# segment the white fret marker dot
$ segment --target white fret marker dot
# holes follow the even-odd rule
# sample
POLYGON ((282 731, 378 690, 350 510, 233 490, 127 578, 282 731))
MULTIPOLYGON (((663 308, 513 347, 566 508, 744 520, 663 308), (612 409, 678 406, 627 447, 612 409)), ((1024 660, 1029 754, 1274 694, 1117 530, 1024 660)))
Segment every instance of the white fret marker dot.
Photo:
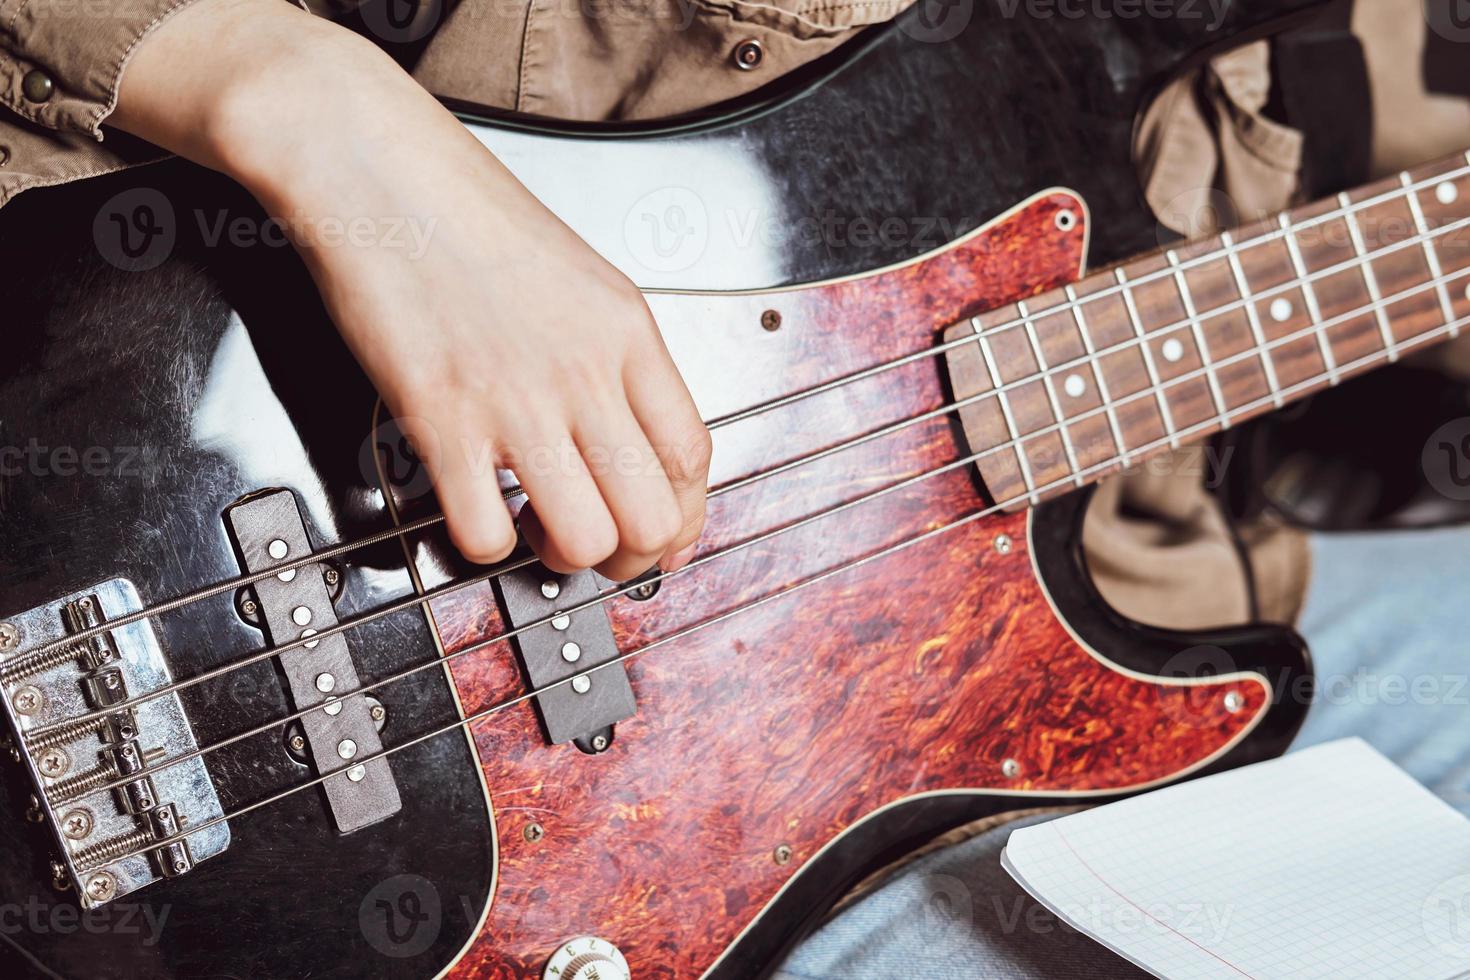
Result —
POLYGON ((1437 201, 1443 205, 1448 205, 1454 203, 1458 197, 1458 189, 1454 183, 1447 181, 1437 185, 1435 189, 1435 196, 1437 201))
POLYGON ((1162 356, 1171 363, 1180 361, 1184 355, 1184 348, 1182 343, 1176 338, 1169 338, 1162 343, 1161 350, 1162 356))
POLYGON ((1079 374, 1072 374, 1067 377, 1064 382, 1064 390, 1067 395, 1074 398, 1080 397, 1086 392, 1086 382, 1079 374))
POLYGON ((1284 322, 1291 317, 1293 310, 1293 305, 1290 300, 1283 297, 1278 297, 1272 301, 1269 307, 1269 313, 1272 319, 1277 322, 1284 322))

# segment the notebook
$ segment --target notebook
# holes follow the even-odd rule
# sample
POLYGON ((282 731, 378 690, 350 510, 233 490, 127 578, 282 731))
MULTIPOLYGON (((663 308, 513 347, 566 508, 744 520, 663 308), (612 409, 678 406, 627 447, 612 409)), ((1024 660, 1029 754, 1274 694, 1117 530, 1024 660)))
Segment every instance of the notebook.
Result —
POLYGON ((1239 980, 1243 978, 1422 978, 1426 980, 1470 976, 1470 822, 1358 738, 1319 745, 1282 758, 1204 778, 1014 831, 1002 855, 1003 866, 1034 898, 1068 923, 1154 975, 1179 980, 1239 980))

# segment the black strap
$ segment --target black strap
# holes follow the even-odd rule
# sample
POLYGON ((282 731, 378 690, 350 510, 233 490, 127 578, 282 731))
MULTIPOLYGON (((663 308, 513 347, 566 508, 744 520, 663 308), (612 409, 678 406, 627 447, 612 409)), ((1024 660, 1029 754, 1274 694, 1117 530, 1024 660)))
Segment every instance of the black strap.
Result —
POLYGON ((1350 29, 1354 0, 1333 0, 1309 21, 1277 37, 1272 49, 1273 89, 1271 111, 1275 117, 1303 133, 1305 140, 1302 179, 1302 195, 1310 200, 1367 182, 1370 175, 1372 135, 1372 105, 1366 64, 1361 45, 1350 29))

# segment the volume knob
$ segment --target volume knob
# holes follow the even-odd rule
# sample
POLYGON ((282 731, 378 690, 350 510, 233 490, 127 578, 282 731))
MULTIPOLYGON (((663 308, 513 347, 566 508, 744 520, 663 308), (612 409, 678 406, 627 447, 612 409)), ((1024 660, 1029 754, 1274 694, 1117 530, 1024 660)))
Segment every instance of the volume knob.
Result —
POLYGON ((582 936, 568 941, 556 950, 549 960, 543 973, 543 980, 630 980, 631 974, 626 960, 620 950, 610 942, 595 936, 582 936))

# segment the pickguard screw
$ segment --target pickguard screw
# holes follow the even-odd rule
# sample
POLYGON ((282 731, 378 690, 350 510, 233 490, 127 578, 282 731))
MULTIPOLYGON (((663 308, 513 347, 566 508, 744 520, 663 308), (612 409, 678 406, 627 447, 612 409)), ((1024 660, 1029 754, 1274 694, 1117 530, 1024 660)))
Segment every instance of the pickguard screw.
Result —
POLYGON ((39 799, 34 794, 29 797, 28 807, 26 813, 26 819, 31 822, 36 823, 42 822, 45 818, 39 799))
POLYGON ((1001 534, 994 539, 993 545, 996 552, 1002 555, 1008 555, 1013 550, 1013 542, 1009 535, 1001 534))
POLYGON ((71 888, 71 881, 66 867, 60 860, 53 860, 50 864, 52 879, 52 887, 59 892, 63 892, 71 888))
POLYGON ((66 813, 62 821, 62 827, 64 835, 73 840, 80 840, 86 838, 92 831, 94 824, 92 815, 88 810, 79 808, 66 813))
POLYGON ((594 750, 598 752, 604 751, 608 748, 609 742, 607 736, 602 734, 598 734, 593 737, 591 743, 594 750))
POLYGON ((635 601, 646 601, 654 597, 660 589, 662 577, 651 577, 648 581, 642 582, 628 591, 627 595, 635 601))
POLYGON ((0 651, 11 651, 19 646, 21 633, 18 628, 10 623, 0 623, 0 651))
POLYGON ((1223 702, 1225 709, 1231 713, 1236 713, 1240 711, 1244 705, 1244 699, 1237 691, 1230 691, 1224 695, 1223 702))
POLYGON ((252 599, 244 599, 240 605, 240 611, 245 617, 250 618, 256 616, 259 609, 258 604, 252 599))
POLYGON ((544 838, 545 834, 544 828, 538 823, 531 823, 526 826, 523 831, 523 836, 526 841, 532 843, 536 843, 540 841, 544 838))
POLYGON ((787 864, 791 861, 793 854, 792 848, 787 844, 779 844, 774 850, 773 855, 774 862, 779 866, 783 866, 787 864))
POLYGON ((780 313, 773 309, 768 309, 763 312, 760 319, 761 325, 767 332, 773 332, 779 329, 782 323, 782 317, 780 313))
POLYGON ((110 900, 116 893, 117 883, 115 878, 109 872, 98 872, 88 879, 86 886, 86 892, 91 899, 98 902, 104 902, 110 900))
POLYGON ((340 580, 340 574, 336 569, 328 568, 324 572, 324 580, 326 585, 330 588, 335 588, 340 580))
POLYGON ((291 737, 289 741, 290 748, 296 752, 304 752, 306 745, 304 737, 298 734, 291 737))
POLYGON ((13 704, 17 712, 22 715, 31 715, 37 713, 44 704, 44 697, 38 689, 32 686, 26 686, 17 691, 13 698, 13 704))
POLYGON ((46 750, 40 757, 38 761, 38 767, 45 776, 53 778, 63 776, 69 769, 70 761, 65 752, 59 748, 53 747, 46 750))
POLYGON ((1001 770, 1005 777, 1013 779, 1020 775, 1021 767, 1018 761, 1012 758, 1008 758, 1002 761, 1001 770))
POLYGON ((375 722, 380 722, 384 720, 386 716, 386 709, 380 704, 370 707, 370 717, 375 722))

